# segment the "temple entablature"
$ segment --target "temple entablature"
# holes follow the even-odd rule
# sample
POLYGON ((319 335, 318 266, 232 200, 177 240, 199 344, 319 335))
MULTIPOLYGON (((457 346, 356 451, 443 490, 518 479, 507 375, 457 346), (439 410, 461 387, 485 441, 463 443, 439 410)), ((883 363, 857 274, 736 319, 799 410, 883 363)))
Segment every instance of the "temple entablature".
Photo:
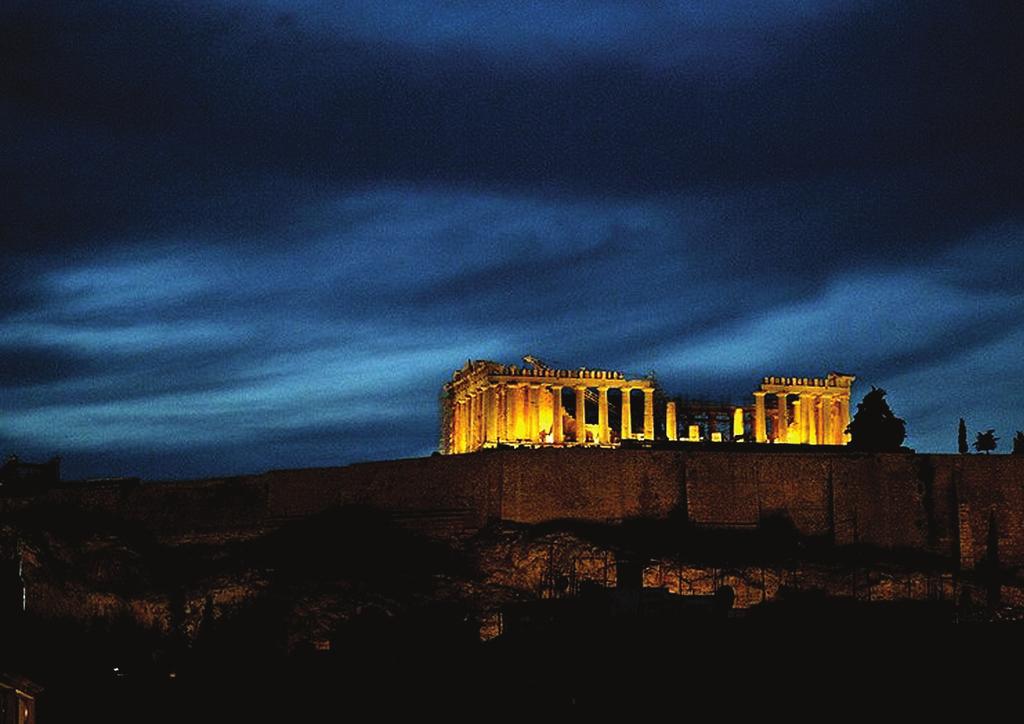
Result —
POLYGON ((830 372, 823 378, 768 376, 762 379, 761 391, 772 392, 796 387, 805 388, 844 388, 849 389, 856 378, 852 375, 834 372, 830 372))

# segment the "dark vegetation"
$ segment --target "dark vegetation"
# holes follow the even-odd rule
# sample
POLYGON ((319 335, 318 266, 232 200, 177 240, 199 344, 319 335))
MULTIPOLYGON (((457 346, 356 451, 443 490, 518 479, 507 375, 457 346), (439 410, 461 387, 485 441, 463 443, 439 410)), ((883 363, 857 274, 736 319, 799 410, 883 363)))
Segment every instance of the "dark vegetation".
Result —
POLYGON ((851 435, 851 447, 857 450, 875 452, 898 451, 906 437, 906 428, 904 420, 895 416, 885 399, 886 392, 884 389, 872 387, 872 389, 857 406, 857 410, 846 431, 851 435))
POLYGON ((990 429, 984 432, 977 432, 976 439, 973 444, 975 449, 979 452, 983 452, 987 454, 996 449, 999 438, 995 436, 995 429, 990 429))

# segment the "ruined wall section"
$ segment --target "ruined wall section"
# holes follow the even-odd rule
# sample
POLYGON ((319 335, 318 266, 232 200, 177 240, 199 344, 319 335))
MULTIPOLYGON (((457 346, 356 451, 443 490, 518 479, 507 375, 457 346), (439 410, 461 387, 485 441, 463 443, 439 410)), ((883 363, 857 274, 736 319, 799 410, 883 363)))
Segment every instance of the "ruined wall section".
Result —
POLYGON ((926 544, 929 552, 948 557, 954 561, 959 560, 958 492, 960 485, 960 461, 964 457, 957 455, 920 455, 915 458, 915 469, 916 479, 919 486, 926 524, 926 544))
POLYGON ((688 519, 697 526, 718 527, 755 527, 760 518, 756 459, 748 456, 694 453, 682 455, 680 461, 684 468, 688 519))
POLYGON ((949 469, 948 475, 955 485, 961 566, 966 569, 975 568, 994 555, 1001 566, 1024 566, 1024 456, 1001 455, 997 456, 974 455, 970 456, 943 456, 936 467, 949 469))
POLYGON ((491 453, 503 459, 501 514, 504 520, 522 523, 535 523, 558 519, 578 519, 596 521, 620 520, 638 517, 665 518, 682 502, 682 455, 672 452, 636 450, 567 449, 563 450, 516 450, 491 453))
POLYGON ((189 481, 161 482, 113 482, 73 484, 53 488, 40 495, 27 498, 0 499, 0 510, 36 509, 71 510, 111 516, 137 525, 159 536, 194 533, 234 534, 261 530, 267 519, 267 489, 258 480, 240 477, 189 481))
POLYGON ((265 486, 249 478, 232 478, 219 481, 205 481, 190 483, 149 483, 127 489, 119 499, 117 513, 122 517, 145 525, 160 533, 186 530, 190 532, 231 532, 262 528, 266 520, 267 491, 265 486))
POLYGON ((496 454, 482 454, 467 456, 438 456, 358 464, 344 467, 271 471, 255 478, 268 488, 267 515, 276 520, 307 516, 341 505, 365 505, 386 509, 400 516, 432 512, 438 515, 461 516, 467 526, 482 527, 488 519, 499 517, 502 459, 496 454))
MULTIPOLYGON (((788 519, 803 536, 831 536, 837 545, 863 544, 886 549, 908 549, 957 559, 960 532, 956 516, 965 508, 971 510, 971 545, 977 549, 978 529, 985 531, 989 526, 974 512, 977 504, 957 493, 963 466, 982 472, 987 464, 977 456, 966 457, 934 455, 796 452, 728 452, 696 451, 686 454, 683 462, 688 516, 693 524, 710 527, 751 527, 773 517, 788 519)), ((1019 476, 1024 468, 1024 461, 1004 463, 1007 469, 984 479, 1011 479, 1008 469, 1015 466, 1019 476)), ((1003 537, 1019 527, 1019 516, 1008 512, 1003 537)), ((1023 486, 1011 484, 1000 500, 1007 501, 1023 486)), ((1005 545, 1008 554, 1024 566, 1024 557, 1005 545)), ((1007 545, 1017 546, 1017 538, 1007 538, 1007 545)), ((984 490, 992 492, 992 484, 985 484, 984 490)))
POLYGON ((788 518, 802 535, 813 536, 830 535, 833 515, 831 496, 831 457, 812 454, 795 454, 769 455, 759 454, 752 462, 753 471, 740 471, 740 474, 751 474, 755 476, 759 498, 759 507, 762 518, 777 517, 788 518))
POLYGON ((694 525, 712 527, 751 527, 776 516, 787 519, 805 536, 832 536, 837 545, 861 544, 936 554, 969 570, 994 554, 1003 567, 1024 566, 1024 456, 875 454, 813 451, 615 450, 585 449, 497 450, 472 454, 365 463, 345 467, 274 471, 250 477, 162 483, 107 483, 63 486, 29 498, 0 498, 0 511, 53 505, 114 515, 166 536, 255 534, 265 528, 350 503, 379 507, 432 533, 471 532, 496 519, 532 524, 559 519, 614 521, 637 517, 662 518, 683 510, 694 525))
POLYGON ((772 518, 787 519, 802 535, 819 536, 830 534, 832 516, 829 485, 830 457, 818 454, 774 453, 704 452, 687 453, 684 460, 689 521, 699 526, 714 527, 754 527, 764 520, 772 518))
POLYGON ((834 540, 837 545, 863 544, 889 549, 908 549, 925 552, 929 550, 929 523, 925 503, 925 489, 918 477, 918 463, 914 455, 897 453, 885 454, 862 454, 836 455, 831 460, 834 519, 834 540))

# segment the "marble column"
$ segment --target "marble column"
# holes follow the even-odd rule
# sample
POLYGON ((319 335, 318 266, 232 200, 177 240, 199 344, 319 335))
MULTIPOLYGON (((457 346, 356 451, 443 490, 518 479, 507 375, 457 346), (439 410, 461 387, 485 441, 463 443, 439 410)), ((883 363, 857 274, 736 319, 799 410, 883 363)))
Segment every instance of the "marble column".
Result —
POLYGON ((577 435, 577 444, 585 444, 587 439, 586 434, 585 397, 587 388, 584 386, 579 386, 575 388, 576 396, 576 409, 575 414, 577 435))
POLYGON ((563 387, 560 385, 551 385, 552 407, 552 431, 553 441, 556 445, 564 443, 562 400, 562 391, 563 387))
POLYGON ((483 444, 485 437, 485 395, 483 389, 479 389, 475 395, 476 407, 476 416, 474 421, 474 425, 476 434, 475 448, 479 449, 483 444))
POLYGON ((466 452, 474 450, 476 429, 475 430, 476 401, 476 397, 474 393, 470 392, 467 399, 466 442, 466 452))
POLYGON ((503 442, 507 441, 507 388, 505 384, 499 384, 496 390, 497 418, 497 438, 498 442, 503 442))
POLYGON ((597 388, 599 397, 598 410, 599 442, 603 445, 609 444, 610 440, 609 425, 608 390, 608 386, 601 386, 597 388))
POLYGON ((644 436, 646 440, 654 440, 654 399, 653 401, 654 392, 653 388, 644 388, 644 436))
POLYGON ((669 440, 674 441, 678 439, 677 421, 676 412, 676 405, 675 401, 668 401, 666 405, 666 433, 669 440))
POLYGON ((764 398, 766 393, 762 391, 754 392, 755 402, 754 425, 754 437, 756 442, 762 443, 767 441, 764 398))
POLYGON ((745 438, 744 413, 742 408, 738 407, 734 409, 732 431, 732 438, 735 442, 740 436, 745 438))
POLYGON ((777 397, 778 423, 778 429, 776 432, 775 441, 778 443, 784 443, 788 442, 788 429, 787 396, 785 392, 778 392, 777 397))
POLYGON ((518 389, 514 383, 505 383, 504 388, 505 422, 505 439, 509 442, 513 442, 517 440, 516 425, 516 406, 518 389))
POLYGON ((528 386, 529 394, 529 439, 535 443, 540 442, 540 431, 539 418, 540 396, 541 388, 539 384, 533 383, 528 386))
POLYGON ((475 423, 477 436, 476 441, 476 448, 482 447, 486 439, 486 387, 478 389, 476 396, 476 402, 477 406, 475 423))
POLYGON ((804 426, 803 443, 811 444, 814 415, 814 401, 812 396, 808 394, 802 394, 801 397, 803 410, 804 426))
POLYGON ((794 439, 789 441, 802 444, 806 442, 805 435, 805 409, 802 396, 798 394, 793 406, 793 421, 795 424, 795 430, 794 439))
POLYGON ((496 385, 491 384, 485 388, 484 393, 485 442, 491 444, 495 444, 498 438, 497 411, 497 404, 496 400, 497 394, 496 385))
POLYGON ((631 403, 630 396, 631 388, 624 387, 620 389, 622 393, 621 412, 621 440, 632 439, 631 420, 631 403))
POLYGON ((519 396, 517 408, 518 423, 517 424, 518 439, 524 441, 529 439, 529 388, 524 382, 519 388, 519 396))
POLYGON ((453 429, 451 451, 457 453, 461 452, 462 418, 463 413, 462 406, 462 402, 456 398, 453 404, 452 416, 453 420, 452 425, 453 429))
POLYGON ((828 416, 829 412, 828 405, 829 400, 827 395, 821 395, 819 398, 819 444, 830 444, 828 428, 828 416))
POLYGON ((513 442, 518 439, 517 430, 517 411, 518 387, 514 384, 507 384, 505 396, 506 414, 506 439, 513 442))
POLYGON ((809 443, 815 445, 820 444, 821 440, 820 422, 821 410, 821 400, 820 395, 809 395, 810 403, 810 426, 809 443))
POLYGON ((824 444, 836 444, 834 428, 832 417, 833 407, 833 400, 832 396, 827 394, 822 396, 822 437, 824 444))

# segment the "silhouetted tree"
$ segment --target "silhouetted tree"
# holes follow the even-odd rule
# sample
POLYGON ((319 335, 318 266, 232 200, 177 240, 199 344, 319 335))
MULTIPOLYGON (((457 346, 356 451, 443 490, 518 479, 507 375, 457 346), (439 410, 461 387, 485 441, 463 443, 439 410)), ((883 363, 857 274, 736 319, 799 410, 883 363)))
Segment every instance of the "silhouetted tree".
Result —
POLYGON ((1012 453, 1015 455, 1024 455, 1024 431, 1017 431, 1013 440, 1013 444, 1012 453))
POLYGON ((994 434, 994 429, 990 429, 983 433, 978 432, 974 444, 975 449, 980 452, 984 452, 987 454, 991 451, 996 449, 998 438, 994 434))
POLYGON ((967 431, 964 418, 960 418, 959 422, 958 439, 958 449, 960 454, 967 454, 969 450, 967 438, 967 431))
POLYGON ((872 387, 872 389, 857 406, 857 412, 845 431, 851 435, 851 447, 862 450, 875 451, 884 451, 899 450, 906 436, 905 421, 894 415, 885 399, 886 392, 884 389, 872 387))

